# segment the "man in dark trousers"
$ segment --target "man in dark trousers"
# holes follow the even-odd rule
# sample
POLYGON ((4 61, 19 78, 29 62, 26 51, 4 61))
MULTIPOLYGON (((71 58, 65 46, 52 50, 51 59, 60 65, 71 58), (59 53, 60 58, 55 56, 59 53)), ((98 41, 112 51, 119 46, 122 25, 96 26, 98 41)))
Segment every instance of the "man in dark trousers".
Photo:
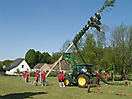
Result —
POLYGON ((28 82, 29 75, 27 71, 25 71, 25 81, 28 82))
POLYGON ((38 86, 38 84, 40 77, 40 71, 37 71, 35 75, 35 79, 33 83, 34 85, 36 82, 36 86, 38 86))

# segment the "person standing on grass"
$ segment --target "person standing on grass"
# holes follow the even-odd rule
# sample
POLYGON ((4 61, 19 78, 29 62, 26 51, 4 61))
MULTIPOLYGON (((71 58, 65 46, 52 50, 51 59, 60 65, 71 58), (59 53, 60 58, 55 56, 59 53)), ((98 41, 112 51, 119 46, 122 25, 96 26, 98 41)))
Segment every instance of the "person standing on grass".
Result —
POLYGON ((38 85, 38 84, 40 76, 40 71, 36 71, 35 77, 35 81, 32 83, 35 84, 35 82, 37 87, 38 85))
POLYGON ((25 72, 24 73, 23 71, 22 78, 25 82, 25 72))
POLYGON ((100 74, 99 70, 96 74, 96 84, 99 85, 100 85, 99 81, 100 83, 100 74))
POLYGON ((46 72, 44 70, 41 74, 42 84, 42 86, 46 86, 46 72))
POLYGON ((65 87, 64 82, 64 75, 62 70, 58 75, 59 86, 61 87, 65 87))
MULTIPOLYGON (((105 76, 103 77, 105 77, 105 81, 108 82, 109 76, 107 72, 105 72, 105 76)), ((107 84, 106 83, 106 85, 107 85, 107 84)))
POLYGON ((25 82, 28 82, 29 76, 28 72, 26 70, 25 75, 25 82))

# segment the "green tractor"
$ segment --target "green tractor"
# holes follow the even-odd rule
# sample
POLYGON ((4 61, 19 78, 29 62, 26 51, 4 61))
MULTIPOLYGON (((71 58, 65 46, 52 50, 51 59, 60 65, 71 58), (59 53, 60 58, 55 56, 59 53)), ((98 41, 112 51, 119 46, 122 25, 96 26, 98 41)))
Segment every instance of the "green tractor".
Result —
POLYGON ((87 87, 87 83, 88 84, 94 83, 94 79, 96 75, 93 73, 92 72, 93 65, 91 64, 75 64, 74 60, 70 55, 70 53, 63 53, 62 55, 63 59, 69 61, 70 63, 70 65, 72 69, 71 73, 70 73, 65 76, 64 83, 66 86, 75 85, 76 85, 81 88, 83 88, 87 87))

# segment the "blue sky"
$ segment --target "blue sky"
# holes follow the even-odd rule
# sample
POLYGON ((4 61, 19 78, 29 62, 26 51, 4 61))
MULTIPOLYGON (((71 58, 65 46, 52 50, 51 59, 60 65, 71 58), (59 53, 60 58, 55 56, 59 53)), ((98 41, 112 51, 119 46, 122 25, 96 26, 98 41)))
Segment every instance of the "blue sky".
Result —
MULTIPOLYGON (((53 52, 59 52, 62 47, 62 46, 66 40, 72 40, 77 33, 86 25, 88 20, 92 16, 101 8, 104 3, 105 0, 0 0, 0 61, 6 60, 8 59, 13 60, 17 58, 24 57, 25 57, 26 52, 30 49, 34 49, 35 51, 46 52, 47 52, 52 55, 53 52)), ((114 9, 113 7, 109 12, 107 11, 103 11, 102 16, 101 22, 110 26, 119 25, 123 22, 123 23, 127 25, 131 25, 132 23, 132 14, 131 12, 132 8, 131 3, 132 5, 132 0, 116 0, 114 9)))

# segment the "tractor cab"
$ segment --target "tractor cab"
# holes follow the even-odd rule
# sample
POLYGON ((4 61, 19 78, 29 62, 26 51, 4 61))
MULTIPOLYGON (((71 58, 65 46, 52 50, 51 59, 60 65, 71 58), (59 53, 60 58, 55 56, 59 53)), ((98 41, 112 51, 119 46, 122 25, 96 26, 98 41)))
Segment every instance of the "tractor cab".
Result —
POLYGON ((79 74, 83 73, 88 75, 91 76, 90 78, 97 76, 96 75, 93 71, 93 69, 92 71, 93 65, 91 64, 76 64, 75 68, 76 66, 77 69, 76 70, 78 73, 79 74))
POLYGON ((90 73, 91 75, 93 66, 92 64, 76 64, 75 66, 78 72, 86 73, 90 73))

